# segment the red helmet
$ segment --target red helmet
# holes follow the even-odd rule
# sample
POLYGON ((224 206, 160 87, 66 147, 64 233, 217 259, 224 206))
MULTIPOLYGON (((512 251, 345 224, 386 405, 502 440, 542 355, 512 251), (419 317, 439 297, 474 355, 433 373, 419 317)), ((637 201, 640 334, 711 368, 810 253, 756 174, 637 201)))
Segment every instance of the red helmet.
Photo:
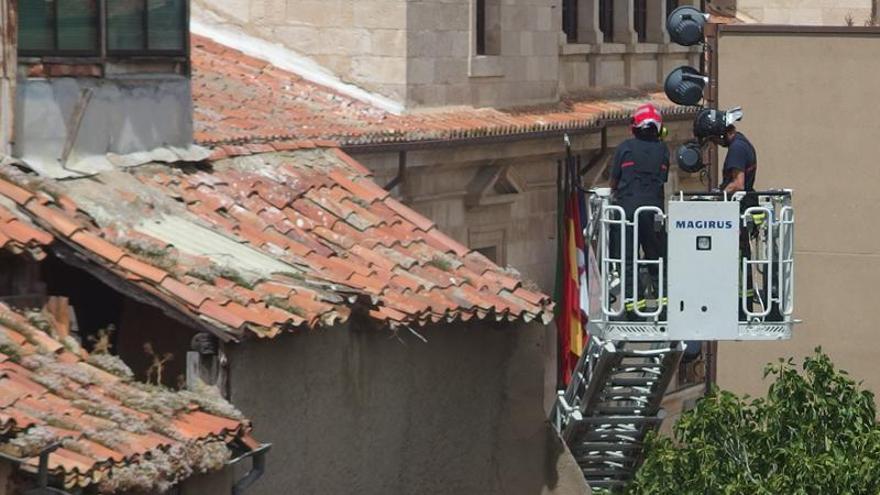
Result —
POLYGON ((650 125, 654 125, 658 132, 663 128, 662 116, 655 106, 652 104, 648 103, 639 106, 635 111, 632 118, 632 128, 644 128, 650 125))

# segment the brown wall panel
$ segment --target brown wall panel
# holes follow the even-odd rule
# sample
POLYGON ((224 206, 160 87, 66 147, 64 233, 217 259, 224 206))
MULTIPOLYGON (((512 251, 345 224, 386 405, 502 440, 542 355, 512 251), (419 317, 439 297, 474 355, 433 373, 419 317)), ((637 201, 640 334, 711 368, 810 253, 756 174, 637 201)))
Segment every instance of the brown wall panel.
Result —
POLYGON ((719 357, 719 385, 741 392, 762 393, 767 386, 761 379, 764 364, 782 356, 803 357, 818 345, 826 349, 840 366, 875 390, 880 389, 880 370, 873 364, 880 346, 875 325, 877 292, 880 285, 880 201, 880 159, 878 155, 878 81, 880 77, 880 29, 834 29, 762 26, 758 27, 722 28, 719 44, 719 94, 721 107, 744 106, 745 118, 738 127, 753 141, 759 153, 758 189, 785 187, 795 190, 797 259, 796 312, 805 322, 796 328, 793 341, 778 343, 723 343, 719 357))

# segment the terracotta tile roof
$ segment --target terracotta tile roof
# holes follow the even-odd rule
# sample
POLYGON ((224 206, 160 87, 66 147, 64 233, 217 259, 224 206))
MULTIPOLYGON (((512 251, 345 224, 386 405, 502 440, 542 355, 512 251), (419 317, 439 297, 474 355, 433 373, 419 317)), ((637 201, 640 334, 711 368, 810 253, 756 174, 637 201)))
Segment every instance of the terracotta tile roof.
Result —
MULTIPOLYGON (((27 253, 37 259, 42 259, 45 255, 43 248, 52 242, 53 238, 50 234, 32 224, 27 217, 16 212, 14 199, 0 200, 0 249, 10 251, 16 254, 27 253)), ((31 195, 25 190, 8 182, 0 181, 0 197, 22 199, 31 195)))
POLYGON ((85 254, 92 264, 103 267, 190 318, 221 332, 223 338, 237 339, 248 332, 267 338, 297 327, 328 326, 348 319, 353 307, 363 308, 375 319, 391 327, 428 324, 432 322, 490 318, 501 321, 550 321, 550 298, 524 289, 518 275, 500 268, 440 232, 433 223, 398 202, 373 182, 365 168, 336 148, 301 147, 296 150, 222 158, 225 153, 248 153, 243 146, 221 152, 211 166, 180 168, 156 164, 129 171, 110 172, 90 179, 42 182, 38 188, 50 187, 69 203, 66 209, 58 200, 41 203, 31 191, 11 199, 41 227, 56 236, 57 242, 85 254))
POLYGON ((139 491, 172 484, 193 474, 221 468, 230 457, 232 448, 246 450, 257 445, 250 436, 250 424, 226 401, 208 393, 178 392, 136 382, 123 362, 110 354, 87 354, 72 337, 59 337, 51 317, 42 313, 21 314, 0 303, 0 451, 23 460, 19 468, 35 474, 41 452, 51 445, 60 444, 59 448, 50 454, 48 466, 51 475, 63 481, 67 489, 96 485, 100 493, 139 491), (167 463, 169 455, 175 462, 167 463))
POLYGON ((613 101, 589 99, 564 101, 559 104, 532 108, 501 110, 492 108, 445 110, 428 113, 394 115, 314 83, 204 37, 194 35, 192 45, 194 116, 197 142, 207 145, 250 143, 311 139, 332 140, 344 145, 370 144, 458 139, 593 127, 601 120, 628 118, 632 110, 646 101, 654 101, 667 115, 691 113, 691 109, 674 105, 660 93, 641 98, 613 101))

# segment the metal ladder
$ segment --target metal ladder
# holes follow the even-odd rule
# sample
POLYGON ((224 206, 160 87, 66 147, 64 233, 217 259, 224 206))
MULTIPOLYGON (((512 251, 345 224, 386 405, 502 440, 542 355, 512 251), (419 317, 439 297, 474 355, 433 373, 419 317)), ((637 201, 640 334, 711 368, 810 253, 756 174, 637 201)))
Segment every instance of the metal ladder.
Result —
POLYGON ((668 386, 677 368, 685 347, 679 342, 645 343, 605 342, 592 339, 590 346, 579 361, 568 389, 560 394, 553 412, 553 423, 575 458, 591 488, 608 490, 626 486, 633 478, 643 458, 644 441, 647 434, 658 429, 665 415, 660 406, 668 386))

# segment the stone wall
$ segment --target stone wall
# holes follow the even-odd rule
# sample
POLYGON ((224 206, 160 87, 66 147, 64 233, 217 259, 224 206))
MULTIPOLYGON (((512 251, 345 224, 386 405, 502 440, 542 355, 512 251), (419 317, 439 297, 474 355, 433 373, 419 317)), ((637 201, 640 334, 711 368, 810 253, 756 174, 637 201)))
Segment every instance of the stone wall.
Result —
POLYGON ((191 0, 196 16, 208 18, 211 23, 238 28, 253 36, 281 44, 303 55, 310 57, 341 78, 369 90, 378 92, 399 102, 406 102, 407 54, 407 0, 191 0))
MULTIPOLYGON (((599 87, 653 88, 661 84, 670 70, 680 64, 698 64, 699 50, 670 46, 665 30, 665 0, 649 2, 649 21, 647 42, 638 43, 632 20, 632 0, 615 1, 615 39, 609 43, 602 42, 595 17, 581 21, 582 36, 573 43, 565 43, 560 0, 486 0, 486 46, 483 54, 478 54, 476 0, 193 0, 195 16, 207 22, 241 29, 255 37, 276 42, 313 59, 344 80, 389 97, 411 109, 452 106, 505 107, 556 102, 561 95, 582 93, 599 87)), ((598 0, 578 0, 581 11, 598 11, 598 0)))
POLYGON ((410 0, 408 4, 407 21, 408 28, 407 77, 409 85, 408 106, 423 107, 451 105, 494 106, 509 106, 554 101, 558 96, 558 53, 561 19, 557 0, 523 0, 499 2, 493 6, 493 0, 487 0, 487 54, 477 55, 474 27, 475 23, 475 0, 410 0))

